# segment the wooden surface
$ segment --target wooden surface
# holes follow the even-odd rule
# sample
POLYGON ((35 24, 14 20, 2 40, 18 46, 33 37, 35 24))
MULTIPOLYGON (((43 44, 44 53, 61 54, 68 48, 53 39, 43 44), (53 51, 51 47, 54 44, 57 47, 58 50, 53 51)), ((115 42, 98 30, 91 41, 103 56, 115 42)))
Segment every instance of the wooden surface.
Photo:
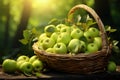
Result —
POLYGON ((35 80, 33 79, 44 80, 56 80, 60 79, 65 80, 77 80, 75 79, 80 80, 120 80, 120 66, 117 66, 117 71, 112 73, 104 72, 105 73, 100 73, 88 75, 84 75, 74 74, 70 74, 57 72, 53 71, 55 72, 50 71, 45 73, 41 73, 43 74, 39 77, 32 76, 28 77, 20 73, 11 74, 5 73, 3 72, 1 66, 0 69, 0 80, 19 80, 17 79, 22 80, 28 80, 32 79, 35 80))

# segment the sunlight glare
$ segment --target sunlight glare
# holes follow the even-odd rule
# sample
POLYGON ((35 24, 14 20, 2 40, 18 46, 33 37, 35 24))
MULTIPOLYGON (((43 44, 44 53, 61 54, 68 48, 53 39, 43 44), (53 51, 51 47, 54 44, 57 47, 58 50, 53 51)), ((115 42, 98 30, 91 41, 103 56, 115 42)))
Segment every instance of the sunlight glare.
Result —
POLYGON ((42 13, 47 15, 49 13, 53 12, 54 10, 56 10, 56 4, 54 0, 32 0, 33 2, 32 2, 32 6, 33 6, 34 10, 37 10, 38 12, 41 12, 41 15, 42 13), (44 12, 44 13, 43 12, 44 12))
POLYGON ((38 7, 39 6, 43 8, 48 5, 52 4, 52 0, 33 0, 33 5, 34 7, 38 7))
POLYGON ((35 0, 37 4, 38 3, 39 5, 39 3, 43 4, 47 4, 51 1, 49 0, 35 0))

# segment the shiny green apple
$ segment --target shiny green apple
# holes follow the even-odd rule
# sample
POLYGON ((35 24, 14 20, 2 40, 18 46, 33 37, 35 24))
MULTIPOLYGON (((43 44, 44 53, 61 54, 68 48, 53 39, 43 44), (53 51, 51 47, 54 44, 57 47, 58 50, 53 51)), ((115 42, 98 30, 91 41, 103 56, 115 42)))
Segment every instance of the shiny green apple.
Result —
POLYGON ((78 28, 74 29, 73 30, 71 33, 71 37, 75 39, 80 39, 83 35, 83 31, 78 28))
POLYGON ((88 43, 94 42, 92 41, 94 40, 93 33, 92 35, 89 31, 85 31, 84 33, 84 37, 85 37, 88 43))
POLYGON ((17 64, 15 60, 9 59, 5 59, 2 64, 2 68, 4 72, 10 73, 14 73, 17 69, 17 64))
POLYGON ((97 44, 93 43, 90 43, 87 45, 87 49, 88 53, 94 53, 98 51, 98 47, 97 44))
POLYGON ((64 24, 58 24, 56 27, 58 32, 60 32, 61 29, 67 25, 64 24))
POLYGON ((57 42, 60 42, 66 44, 64 45, 68 45, 68 44, 71 39, 71 37, 69 33, 61 33, 58 37, 57 42))
POLYGON ((94 43, 97 44, 99 51, 102 47, 102 38, 100 37, 95 37, 94 39, 94 43))
POLYGON ((43 65, 42 61, 41 61, 38 59, 36 60, 32 63, 33 69, 35 72, 39 72, 43 69, 43 65))
POLYGON ((117 67, 116 63, 113 61, 109 61, 107 67, 108 72, 115 72, 117 67))
POLYGON ((98 29, 94 27, 90 27, 88 30, 92 37, 96 37, 100 36, 100 33, 98 29))
POLYGON ((51 37, 56 43, 57 41, 58 36, 60 33, 59 32, 55 32, 51 35, 50 39, 51 37))
POLYGON ((38 40, 40 40, 46 37, 47 37, 46 33, 41 33, 41 34, 38 38, 38 40))
POLYGON ((71 53, 78 53, 80 49, 80 40, 78 39, 72 39, 69 43, 67 49, 68 47, 68 51, 71 53))
POLYGON ((71 32, 71 27, 67 26, 66 26, 62 28, 61 27, 60 33, 64 33, 65 32, 70 34, 71 32))
POLYGON ((54 48, 55 53, 62 54, 66 54, 67 52, 67 48, 65 44, 63 43, 56 43, 53 48, 54 48))
POLYGON ((18 57, 17 60, 18 61, 24 60, 25 61, 29 61, 29 57, 25 55, 22 55, 18 57))
POLYGON ((54 48, 50 48, 46 49, 46 53, 47 52, 51 54, 55 54, 55 52, 54 48))
POLYGON ((48 37, 50 37, 52 33, 56 32, 57 30, 55 26, 53 25, 49 25, 45 27, 44 31, 48 37))
POLYGON ((23 60, 19 60, 21 61, 17 61, 17 71, 21 71, 20 68, 21 65, 25 62, 27 61, 23 60))
POLYGON ((55 42, 52 38, 45 38, 42 43, 42 47, 45 51, 47 48, 50 48, 54 46, 55 42))
POLYGON ((35 55, 34 55, 30 57, 29 62, 32 63, 36 60, 40 59, 35 55))
POLYGON ((86 45, 85 41, 80 40, 80 52, 84 52, 83 53, 85 52, 87 48, 87 43, 86 45))
POLYGON ((25 62, 21 64, 20 68, 21 72, 23 72, 25 74, 31 74, 33 70, 33 67, 31 63, 29 62, 25 62))

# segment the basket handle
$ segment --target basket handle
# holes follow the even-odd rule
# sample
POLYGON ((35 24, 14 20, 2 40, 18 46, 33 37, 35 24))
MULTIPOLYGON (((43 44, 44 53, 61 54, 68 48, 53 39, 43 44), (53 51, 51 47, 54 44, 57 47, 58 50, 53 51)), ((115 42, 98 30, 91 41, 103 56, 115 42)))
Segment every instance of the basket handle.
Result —
POLYGON ((106 32, 103 24, 100 18, 95 11, 91 8, 84 4, 79 4, 75 6, 69 11, 68 16, 68 22, 72 22, 73 20, 72 21, 73 17, 74 16, 72 16, 76 10, 80 9, 80 8, 85 10, 91 14, 97 23, 98 25, 98 27, 100 30, 103 43, 102 45, 104 49, 105 47, 105 49, 108 48, 108 44, 109 46, 108 42, 106 32))

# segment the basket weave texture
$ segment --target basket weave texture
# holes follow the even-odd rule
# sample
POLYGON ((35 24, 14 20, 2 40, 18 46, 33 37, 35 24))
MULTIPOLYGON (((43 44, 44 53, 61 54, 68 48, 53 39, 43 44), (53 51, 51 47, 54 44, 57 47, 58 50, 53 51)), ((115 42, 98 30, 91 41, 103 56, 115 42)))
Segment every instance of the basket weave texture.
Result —
MULTIPOLYGON (((75 6, 69 11, 68 15, 72 15, 75 11, 79 9, 83 9, 90 13, 93 17, 97 23, 100 30, 102 41, 102 48, 101 50, 96 52, 97 53, 87 54, 81 53, 76 55, 60 54, 49 54, 46 52, 42 50, 39 50, 37 45, 36 43, 32 44, 34 45, 32 46, 35 53, 39 58, 41 60, 46 63, 48 67, 57 71, 65 72, 69 73, 86 74, 90 74, 99 72, 103 72, 105 71, 107 66, 110 53, 111 52, 107 38, 106 32, 105 31, 104 26, 101 20, 95 11, 91 8, 86 5, 82 4, 80 4, 75 6)), ((73 20, 70 20, 68 17, 68 21, 71 21, 73 20)))

